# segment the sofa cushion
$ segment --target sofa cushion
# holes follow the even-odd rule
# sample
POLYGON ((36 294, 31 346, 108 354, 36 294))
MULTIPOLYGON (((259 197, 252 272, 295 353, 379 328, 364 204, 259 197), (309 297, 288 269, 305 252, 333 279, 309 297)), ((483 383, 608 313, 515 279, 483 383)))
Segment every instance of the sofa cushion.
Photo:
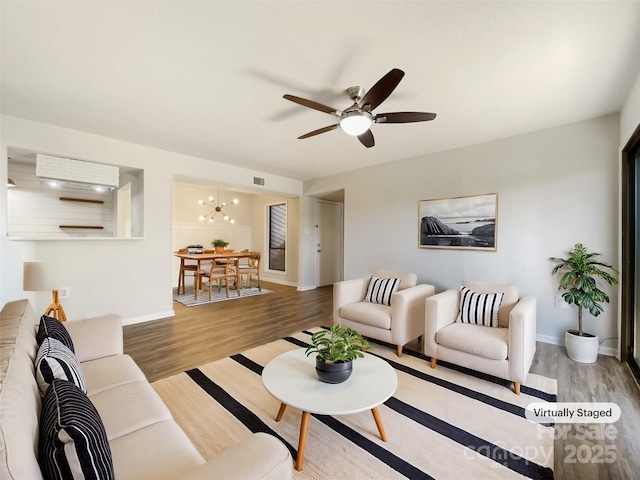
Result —
POLYGON ((39 326, 36 338, 39 346, 41 345, 45 338, 53 338, 63 343, 68 348, 75 353, 74 345, 70 335, 62 323, 58 320, 52 317, 43 314, 40 319, 39 326))
POLYGON ((417 276, 415 273, 405 272, 398 272, 386 270, 375 270, 372 272, 372 276, 382 278, 397 278, 401 281, 397 290, 403 290, 415 286, 417 283, 417 276))
POLYGON ((367 291, 364 300, 365 302, 381 304, 390 306, 391 304, 392 295, 396 292, 401 281, 397 278, 381 278, 372 276, 370 279, 367 291))
POLYGON ((88 396, 103 419, 109 441, 158 422, 171 419, 172 417, 168 409, 148 382, 144 380, 120 385, 88 396))
POLYGON ((504 360, 508 358, 508 343, 509 329, 503 328, 496 328, 455 322, 439 330, 436 334, 436 342, 440 345, 488 359, 499 360, 504 360))
POLYGON ((61 342, 53 338, 45 338, 38 350, 35 364, 36 372, 36 379, 42 396, 44 396, 47 389, 54 379, 62 379, 73 383, 85 393, 87 392, 86 382, 83 370, 74 353, 61 342))
MULTIPOLYGON (((118 480, 138 480, 142 479, 165 480, 174 480, 192 471, 205 461, 199 452, 174 420, 165 420, 114 439, 110 443, 113 455, 114 469, 118 480)), ((245 457, 244 461, 252 462, 251 457, 245 457)), ((222 476, 212 476, 208 478, 225 478, 222 476)))
POLYGON ((110 449, 103 424, 99 415, 86 394, 70 382, 56 379, 51 384, 43 400, 40 424, 40 433, 39 444, 41 469, 45 478, 58 479, 71 479, 90 478, 104 480, 115 479, 110 449))
POLYGON ((97 393, 128 383, 140 381, 146 381, 146 376, 129 355, 114 355, 80 363, 85 374, 87 386, 87 394, 90 396, 97 393))
POLYGON ((41 399, 35 377, 34 363, 38 346, 35 337, 36 328, 38 320, 28 301, 24 299, 7 303, 0 313, 1 324, 0 329, 0 479, 41 479, 41 474, 37 459, 37 438, 41 399))
POLYGON ((458 322, 495 327, 499 327, 498 313, 504 294, 502 293, 478 293, 463 286, 461 288, 459 313, 457 319, 458 322))
POLYGON ((380 304, 365 302, 359 302, 346 305, 340 308, 340 316, 345 319, 379 328, 391 330, 391 317, 392 307, 380 304))

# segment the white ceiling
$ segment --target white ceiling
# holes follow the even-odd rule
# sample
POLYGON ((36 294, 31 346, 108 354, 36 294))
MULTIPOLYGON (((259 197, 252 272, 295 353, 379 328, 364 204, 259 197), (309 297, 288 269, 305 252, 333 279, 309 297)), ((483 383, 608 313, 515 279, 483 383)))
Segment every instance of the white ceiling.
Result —
POLYGON ((1 2, 1 112, 7 114, 300 179, 308 179, 492 140, 618 112, 640 68, 640 2, 595 1, 549 2, 430 1, 414 2, 140 2, 1 2), (437 112, 436 121, 401 125, 372 125, 377 145, 369 150, 340 130, 298 141, 298 135, 335 123, 335 117, 288 102, 281 97, 287 92, 344 110, 350 103, 343 90, 355 84, 369 88, 394 66, 407 72, 397 89, 374 113, 397 111, 437 112))

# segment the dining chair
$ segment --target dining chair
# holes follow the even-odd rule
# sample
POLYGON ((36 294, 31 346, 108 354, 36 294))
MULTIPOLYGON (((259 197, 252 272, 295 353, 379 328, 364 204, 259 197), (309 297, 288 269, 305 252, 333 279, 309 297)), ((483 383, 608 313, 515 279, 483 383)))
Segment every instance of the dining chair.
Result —
POLYGON ((218 286, 218 292, 221 292, 221 283, 223 279, 225 282, 226 293, 227 299, 229 296, 229 290, 231 282, 235 282, 236 290, 239 297, 241 294, 240 281, 238 265, 238 259, 235 259, 235 261, 221 264, 216 262, 212 263, 209 270, 200 273, 200 288, 202 288, 202 283, 204 282, 208 283, 209 301, 212 301, 212 288, 215 281, 218 286))
POLYGON ((252 275, 257 277, 257 286, 260 292, 261 291, 260 280, 260 254, 256 253, 254 256, 244 257, 246 259, 246 263, 239 266, 239 271, 240 277, 247 276, 248 279, 247 283, 250 288, 251 286, 252 275))

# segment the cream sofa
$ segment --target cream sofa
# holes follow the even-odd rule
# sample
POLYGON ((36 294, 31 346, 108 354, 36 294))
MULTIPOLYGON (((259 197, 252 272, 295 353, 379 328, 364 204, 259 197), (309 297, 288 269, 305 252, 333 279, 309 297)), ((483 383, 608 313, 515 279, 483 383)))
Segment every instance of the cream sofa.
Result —
MULTIPOLYGON (((209 461, 205 461, 172 417, 169 411, 130 356, 123 354, 123 335, 120 317, 113 315, 75 321, 69 321, 64 324, 71 336, 86 379, 88 396, 100 415, 107 433, 116 479, 143 479, 292 479, 292 458, 287 448, 274 436, 258 433, 251 436, 209 461)), ((37 352, 36 331, 39 320, 26 299, 5 304, 0 317, 0 479, 32 480, 43 478, 38 463, 38 429, 41 400, 34 372, 34 362, 37 352)))

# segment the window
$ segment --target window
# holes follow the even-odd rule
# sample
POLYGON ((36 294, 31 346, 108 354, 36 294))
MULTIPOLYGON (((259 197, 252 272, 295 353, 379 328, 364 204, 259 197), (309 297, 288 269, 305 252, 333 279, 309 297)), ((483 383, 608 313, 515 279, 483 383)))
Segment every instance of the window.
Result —
POLYGON ((268 269, 271 270, 284 272, 286 263, 285 261, 286 241, 286 203, 268 205, 268 255, 268 269))

